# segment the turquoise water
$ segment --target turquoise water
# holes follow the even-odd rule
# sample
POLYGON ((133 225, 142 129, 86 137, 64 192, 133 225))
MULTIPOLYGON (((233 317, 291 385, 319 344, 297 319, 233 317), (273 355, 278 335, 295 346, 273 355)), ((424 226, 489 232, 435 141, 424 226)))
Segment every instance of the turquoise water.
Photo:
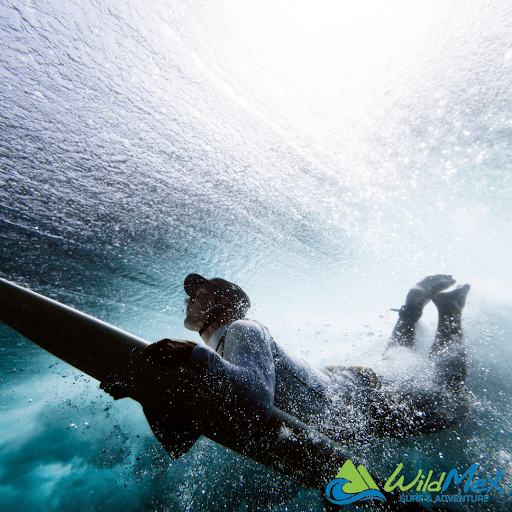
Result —
MULTIPOLYGON (((458 510, 510 510, 512 490, 511 412, 512 338, 511 220, 512 50, 510 3, 391 1, 348 4, 272 2, 143 2, 126 1, 52 2, 23 0, 0 6, 0 275, 154 341, 166 336, 198 339, 183 328, 183 279, 190 271, 239 282, 254 303, 250 315, 267 326, 280 344, 315 365, 360 364, 403 377, 421 378, 435 330, 435 307, 428 305, 419 330, 417 350, 380 358, 400 306, 410 285, 431 272, 452 273, 459 283, 472 283, 464 318, 470 365, 471 414, 459 427, 438 435, 359 447, 373 473, 388 477, 400 461, 413 477, 420 468, 438 473, 479 463, 481 478, 494 478, 500 470, 504 493, 490 493, 491 505, 449 505, 458 510)), ((152 437, 137 403, 112 401, 99 390, 97 384, 1 326, 0 365, 0 508, 5 511, 98 510, 323 510, 319 495, 202 439, 182 460, 171 463, 152 437)))

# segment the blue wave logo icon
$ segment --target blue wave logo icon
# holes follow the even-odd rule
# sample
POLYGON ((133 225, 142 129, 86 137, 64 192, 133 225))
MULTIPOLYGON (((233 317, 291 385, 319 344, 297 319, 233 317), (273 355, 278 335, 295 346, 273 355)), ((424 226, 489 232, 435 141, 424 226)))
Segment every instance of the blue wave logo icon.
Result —
POLYGON ((354 502, 375 499, 382 501, 386 501, 386 499, 364 466, 360 465, 357 469, 350 460, 347 460, 342 467, 334 479, 327 485, 325 493, 326 498, 331 502, 338 505, 346 505, 354 502))

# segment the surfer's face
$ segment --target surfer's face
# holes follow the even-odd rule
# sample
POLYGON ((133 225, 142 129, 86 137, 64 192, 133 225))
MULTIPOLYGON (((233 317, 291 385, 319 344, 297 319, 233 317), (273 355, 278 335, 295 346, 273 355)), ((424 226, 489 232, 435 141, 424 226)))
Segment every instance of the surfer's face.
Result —
POLYGON ((185 300, 186 304, 186 316, 184 324, 187 329, 195 331, 199 331, 208 317, 208 313, 211 311, 215 304, 215 299, 214 290, 204 285, 199 288, 195 298, 190 297, 185 300))

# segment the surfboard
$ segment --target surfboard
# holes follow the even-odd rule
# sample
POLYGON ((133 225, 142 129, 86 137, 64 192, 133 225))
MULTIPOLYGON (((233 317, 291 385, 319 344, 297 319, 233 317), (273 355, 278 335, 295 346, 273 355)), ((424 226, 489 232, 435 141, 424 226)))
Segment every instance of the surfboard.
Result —
POLYGON ((214 392, 203 374, 192 367, 177 364, 174 371, 163 371, 146 360, 144 352, 149 342, 84 313, 8 281, 0 278, 0 320, 27 339, 84 373, 103 383, 122 383, 130 389, 130 397, 144 406, 163 407, 183 425, 192 424, 206 437, 238 453, 294 479, 304 485, 324 491, 326 486, 334 477, 348 458, 357 464, 357 459, 345 448, 285 412, 275 407, 269 422, 252 422, 247 411, 228 408, 225 399, 214 392))

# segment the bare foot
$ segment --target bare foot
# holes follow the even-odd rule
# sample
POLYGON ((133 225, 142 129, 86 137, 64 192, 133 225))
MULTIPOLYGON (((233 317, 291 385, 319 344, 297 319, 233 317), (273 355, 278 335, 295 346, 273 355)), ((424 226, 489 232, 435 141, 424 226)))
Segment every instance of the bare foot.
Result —
POLYGON ((456 282, 451 275, 431 275, 433 276, 428 276, 416 284, 408 293, 405 304, 409 305, 413 304, 418 307, 422 308, 439 293, 453 285, 456 282))
POLYGON ((440 312, 461 312, 465 305, 467 295, 470 289, 470 284, 460 285, 450 292, 439 293, 432 298, 432 300, 440 312))
POLYGON ((394 329, 387 347, 400 346, 413 347, 415 339, 415 325, 421 318, 424 306, 440 292, 454 284, 455 282, 451 275, 432 275, 425 278, 416 284, 407 294, 405 305, 399 311, 399 319, 394 329))

